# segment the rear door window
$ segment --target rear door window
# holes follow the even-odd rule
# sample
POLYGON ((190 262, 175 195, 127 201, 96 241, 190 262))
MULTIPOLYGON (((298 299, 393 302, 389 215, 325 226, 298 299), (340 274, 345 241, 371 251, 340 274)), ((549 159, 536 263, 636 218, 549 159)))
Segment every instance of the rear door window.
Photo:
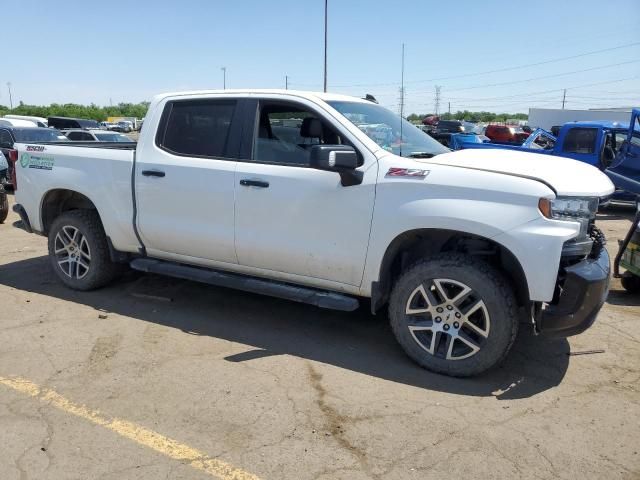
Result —
POLYGON ((569 153, 592 154, 596 151, 597 128, 573 128, 566 134, 563 145, 563 151, 569 153))
POLYGON ((228 158, 237 156, 230 150, 229 139, 237 104, 235 99, 221 99, 219 100, 185 100, 169 102, 166 106, 156 141, 159 147, 169 152, 177 155, 199 157, 228 158))

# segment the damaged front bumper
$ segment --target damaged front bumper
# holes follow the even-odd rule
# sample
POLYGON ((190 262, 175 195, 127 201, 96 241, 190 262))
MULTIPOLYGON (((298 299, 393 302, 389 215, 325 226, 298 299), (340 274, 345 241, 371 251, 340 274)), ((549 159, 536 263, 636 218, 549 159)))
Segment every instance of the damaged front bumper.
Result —
POLYGON ((556 293, 553 301, 539 309, 535 319, 536 329, 541 334, 550 336, 561 337, 576 335, 583 332, 593 324, 608 295, 610 282, 610 272, 611 268, 609 255, 604 245, 604 238, 600 233, 594 241, 591 251, 588 257, 561 267, 556 293))

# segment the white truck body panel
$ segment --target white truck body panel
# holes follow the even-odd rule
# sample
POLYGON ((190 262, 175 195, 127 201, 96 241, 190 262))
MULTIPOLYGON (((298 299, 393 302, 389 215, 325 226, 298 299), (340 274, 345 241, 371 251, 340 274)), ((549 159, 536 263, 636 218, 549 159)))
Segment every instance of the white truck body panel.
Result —
POLYGON ((133 206, 131 189, 133 160, 133 150, 113 150, 75 146, 71 148, 63 145, 47 145, 43 152, 28 151, 27 146, 17 144, 19 155, 17 166, 19 187, 16 191, 16 196, 27 211, 35 231, 43 231, 41 206, 47 195, 54 190, 65 189, 78 192, 91 199, 97 208, 105 229, 116 249, 124 251, 135 252, 139 247, 132 224, 133 214, 133 206), (52 159, 53 163, 51 170, 27 167, 23 166, 28 157, 52 159))
MULTIPOLYGON (((378 281, 384 255, 395 238, 406 232, 422 229, 444 229, 481 236, 501 244, 515 256, 526 277, 531 301, 550 301, 553 294, 562 245, 579 233, 578 223, 545 219, 538 209, 538 199, 564 195, 596 197, 611 194, 613 186, 606 176, 594 168, 571 160, 503 150, 464 150, 427 159, 402 158, 386 151, 326 102, 330 100, 366 101, 336 95, 286 91, 248 91, 196 92, 160 95, 153 100, 135 154, 135 171, 133 177, 137 214, 137 227, 148 256, 216 268, 370 297, 372 282, 378 281), (290 99, 311 106, 363 154, 362 184, 343 187, 337 173, 306 168, 245 161, 206 159, 173 155, 155 145, 155 138, 165 102, 175 98, 235 98, 290 99), (426 169, 426 176, 413 178, 387 176, 390 168, 426 169), (269 182, 269 190, 239 186, 239 180, 255 178, 269 182), (141 172, 158 168, 166 172, 166 178, 146 177, 141 172)), ((82 193, 94 203, 113 246, 122 252, 137 252, 141 247, 133 227, 132 170, 134 163, 134 151, 72 146, 48 145, 42 154, 53 158, 53 168, 45 171, 18 165, 17 201, 25 208, 35 230, 42 231, 41 208, 46 193, 54 189, 66 189, 82 193)), ((21 156, 34 146, 18 145, 21 156)))

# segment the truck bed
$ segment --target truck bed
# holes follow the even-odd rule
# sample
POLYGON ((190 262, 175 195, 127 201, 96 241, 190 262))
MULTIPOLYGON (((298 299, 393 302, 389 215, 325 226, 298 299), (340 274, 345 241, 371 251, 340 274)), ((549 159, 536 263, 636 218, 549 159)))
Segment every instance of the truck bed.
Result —
POLYGON ((105 230, 109 232, 111 243, 121 251, 131 251, 139 246, 133 230, 133 204, 132 177, 134 165, 136 143, 102 142, 50 142, 17 144, 18 158, 16 162, 17 181, 16 198, 23 205, 35 231, 43 231, 40 206, 50 192, 65 190, 77 192, 91 199, 100 214, 105 230))

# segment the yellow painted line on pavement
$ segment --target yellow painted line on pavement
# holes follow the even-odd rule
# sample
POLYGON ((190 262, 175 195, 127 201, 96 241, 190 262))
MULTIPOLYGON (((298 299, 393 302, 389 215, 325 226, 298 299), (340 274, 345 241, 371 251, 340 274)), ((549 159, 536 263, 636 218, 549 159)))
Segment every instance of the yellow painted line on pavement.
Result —
POLYGON ((71 401, 51 389, 41 387, 31 381, 18 377, 7 378, 0 376, 0 384, 20 393, 37 399, 46 404, 110 430, 124 437, 173 459, 188 463, 191 467, 223 480, 259 480, 258 477, 223 461, 213 458, 198 450, 135 423, 116 418, 107 418, 97 411, 71 401))

